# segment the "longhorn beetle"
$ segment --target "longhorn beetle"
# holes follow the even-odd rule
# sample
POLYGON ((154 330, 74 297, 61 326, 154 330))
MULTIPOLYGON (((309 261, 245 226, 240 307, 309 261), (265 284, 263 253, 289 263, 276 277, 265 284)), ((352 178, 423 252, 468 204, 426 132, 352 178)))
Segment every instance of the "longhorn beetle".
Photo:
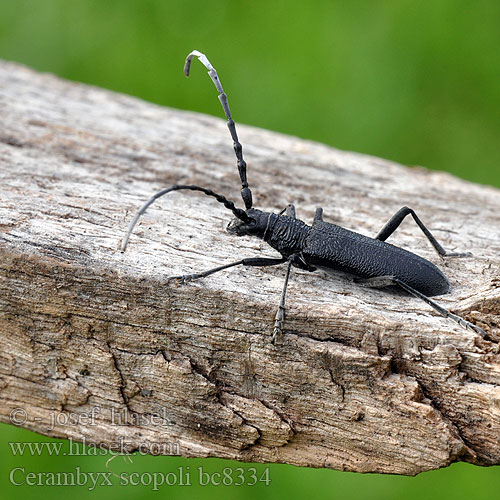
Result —
POLYGON ((242 187, 241 194, 245 210, 236 207, 233 202, 209 189, 195 185, 173 185, 158 192, 143 205, 132 220, 122 243, 121 250, 125 251, 131 233, 139 218, 155 200, 168 193, 179 190, 199 191, 215 198, 234 214, 235 218, 227 225, 227 232, 239 236, 254 236, 262 239, 281 254, 281 258, 253 257, 222 265, 203 272, 172 277, 168 279, 182 283, 205 277, 228 268, 240 265, 257 267, 272 266, 287 263, 284 285, 275 319, 272 343, 283 330, 286 291, 292 266, 312 272, 319 268, 346 272, 356 276, 358 282, 370 287, 379 288, 393 285, 398 286, 410 294, 424 301, 442 316, 449 318, 466 328, 485 336, 486 331, 442 307, 429 297, 449 293, 450 287, 447 278, 434 264, 419 256, 385 241, 399 226, 407 215, 411 215, 439 255, 443 257, 466 257, 472 254, 446 252, 412 209, 404 206, 388 221, 375 238, 368 237, 322 220, 323 209, 317 207, 312 226, 296 218, 294 205, 290 204, 278 214, 267 212, 252 208, 252 194, 247 182, 246 165, 226 96, 216 71, 204 54, 194 49, 186 58, 184 72, 188 77, 193 57, 197 57, 206 68, 217 90, 227 121, 227 125, 232 138, 242 187))

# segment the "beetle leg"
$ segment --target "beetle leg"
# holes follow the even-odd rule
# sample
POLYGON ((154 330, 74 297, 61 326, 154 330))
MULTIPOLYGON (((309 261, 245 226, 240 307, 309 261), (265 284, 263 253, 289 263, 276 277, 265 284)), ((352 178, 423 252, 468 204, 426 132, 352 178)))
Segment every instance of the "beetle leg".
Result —
POLYGON ((400 209, 383 227, 375 238, 379 240, 384 241, 397 229, 407 215, 411 214, 416 223, 420 228, 439 255, 443 257, 469 257, 473 255, 469 252, 449 252, 444 249, 434 237, 413 210, 405 206, 400 209))
POLYGON ((480 334, 482 337, 486 337, 486 332, 481 328, 453 313, 438 304, 433 300, 408 285, 400 280, 394 277, 394 282, 409 293, 421 299, 432 307, 436 311, 443 316, 451 319, 456 322, 464 328, 473 330, 480 334))
POLYGON ((278 215, 280 215, 280 216, 284 214, 289 217, 296 219, 296 210, 294 205, 292 204, 288 204, 284 209, 280 211, 278 215))
POLYGON ((474 330, 482 336, 485 337, 486 333, 483 329, 444 308, 428 297, 399 279, 393 276, 381 276, 377 277, 356 280, 356 282, 369 287, 380 288, 392 285, 397 285, 412 295, 422 300, 432 307, 437 312, 444 317, 451 319, 466 329, 474 330))
POLYGON ((321 207, 317 207, 316 210, 313 222, 313 224, 315 224, 319 222, 323 222, 323 210, 321 207))
POLYGON ((293 261, 291 257, 288 262, 284 285, 282 292, 281 297, 280 303, 275 318, 275 322, 274 329, 271 341, 274 344, 278 336, 282 335, 283 320, 284 322, 285 304, 286 294, 289 278, 291 268, 293 261))
POLYGON ((285 209, 285 215, 294 219, 296 219, 296 210, 294 205, 292 204, 288 204, 285 209))
POLYGON ((183 283, 208 276, 222 270, 239 265, 259 267, 278 265, 287 261, 283 258, 265 258, 257 257, 255 258, 248 258, 240 260, 239 261, 227 264, 199 273, 169 277, 167 281, 175 281, 179 283, 183 283))
POLYGON ((354 278, 354 282, 359 285, 368 287, 369 288, 383 288, 389 286, 393 286, 397 283, 394 282, 394 276, 374 276, 376 277, 364 278, 354 278))

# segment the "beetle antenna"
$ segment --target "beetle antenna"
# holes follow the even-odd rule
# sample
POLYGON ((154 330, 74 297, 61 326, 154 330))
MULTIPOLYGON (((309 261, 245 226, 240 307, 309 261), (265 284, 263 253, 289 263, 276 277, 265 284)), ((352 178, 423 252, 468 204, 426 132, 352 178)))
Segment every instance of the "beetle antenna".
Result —
POLYGON ((124 252, 127 246, 129 238, 137 222, 142 214, 144 214, 148 207, 156 200, 160 197, 170 192, 178 190, 185 190, 200 191, 209 196, 215 197, 217 201, 223 204, 227 209, 231 210, 236 217, 244 222, 248 222, 251 221, 245 211, 236 207, 233 202, 209 189, 194 185, 174 185, 168 188, 165 188, 158 192, 147 201, 138 211, 130 223, 121 246, 121 251, 124 252))
POLYGON ((238 139, 234 120, 232 118, 228 102, 227 96, 224 91, 219 78, 215 69, 204 54, 194 49, 187 57, 185 62, 184 73, 188 78, 192 59, 197 56, 201 63, 208 69, 208 73, 219 93, 219 99, 222 105, 227 121, 227 125, 233 140, 233 145, 237 160, 237 164, 241 182, 242 184, 241 195, 247 210, 252 207, 252 194, 247 182, 246 167, 246 163, 243 158, 242 147, 238 139))

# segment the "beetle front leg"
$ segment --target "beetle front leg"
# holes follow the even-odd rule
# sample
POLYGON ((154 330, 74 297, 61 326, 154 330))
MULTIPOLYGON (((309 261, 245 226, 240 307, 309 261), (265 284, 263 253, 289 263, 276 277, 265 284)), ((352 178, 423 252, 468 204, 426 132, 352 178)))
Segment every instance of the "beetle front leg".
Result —
POLYGON ((375 238, 379 240, 384 241, 398 228, 406 216, 410 214, 439 255, 443 257, 469 257, 473 255, 469 252, 449 252, 444 249, 435 238, 423 223, 414 211, 408 207, 405 206, 400 209, 383 227, 375 238))
POLYGON ((255 258, 246 258, 238 261, 213 268, 204 272, 170 277, 166 280, 171 281, 175 281, 179 283, 185 283, 197 279, 202 278, 234 266, 240 265, 257 267, 261 267, 277 265, 283 263, 287 260, 283 258, 278 259, 257 257, 255 258))
POLYGON ((284 209, 280 211, 278 215, 280 215, 280 216, 284 214, 287 216, 293 218, 291 219, 296 219, 296 210, 294 205, 292 204, 288 204, 284 209))

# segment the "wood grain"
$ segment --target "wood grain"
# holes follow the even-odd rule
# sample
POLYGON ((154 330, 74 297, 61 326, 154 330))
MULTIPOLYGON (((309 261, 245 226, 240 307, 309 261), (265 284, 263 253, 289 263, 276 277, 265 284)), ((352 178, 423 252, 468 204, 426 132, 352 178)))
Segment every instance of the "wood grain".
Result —
POLYGON ((117 250, 131 216, 151 194, 172 183, 194 183, 209 187, 239 203, 239 184, 231 142, 223 119, 160 107, 133 98, 63 80, 10 63, 0 63, 0 419, 47 435, 70 438, 114 449, 199 457, 215 456, 245 461, 272 462, 364 472, 381 472, 412 475, 462 460, 484 465, 500 464, 500 273, 500 191, 419 167, 407 168, 391 162, 241 125, 237 126, 249 166, 248 175, 257 208, 278 211, 292 201, 301 219, 311 222, 317 205, 325 208, 325 220, 374 236, 391 215, 406 204, 415 210, 447 250, 472 251, 474 258, 441 260, 412 221, 405 221, 389 241, 415 252, 437 264, 451 280, 452 292, 436 300, 488 331, 485 339, 435 314, 426 304, 402 293, 361 288, 347 276, 292 270, 284 336, 276 346, 269 343, 284 276, 284 267, 260 269, 234 268, 182 286, 166 283, 169 276, 202 270, 243 257, 275 255, 259 240, 230 237, 224 229, 231 214, 213 200, 197 193, 174 192, 151 207, 138 224, 125 254, 117 250), (24 421, 15 420, 18 407, 27 413, 24 421))

